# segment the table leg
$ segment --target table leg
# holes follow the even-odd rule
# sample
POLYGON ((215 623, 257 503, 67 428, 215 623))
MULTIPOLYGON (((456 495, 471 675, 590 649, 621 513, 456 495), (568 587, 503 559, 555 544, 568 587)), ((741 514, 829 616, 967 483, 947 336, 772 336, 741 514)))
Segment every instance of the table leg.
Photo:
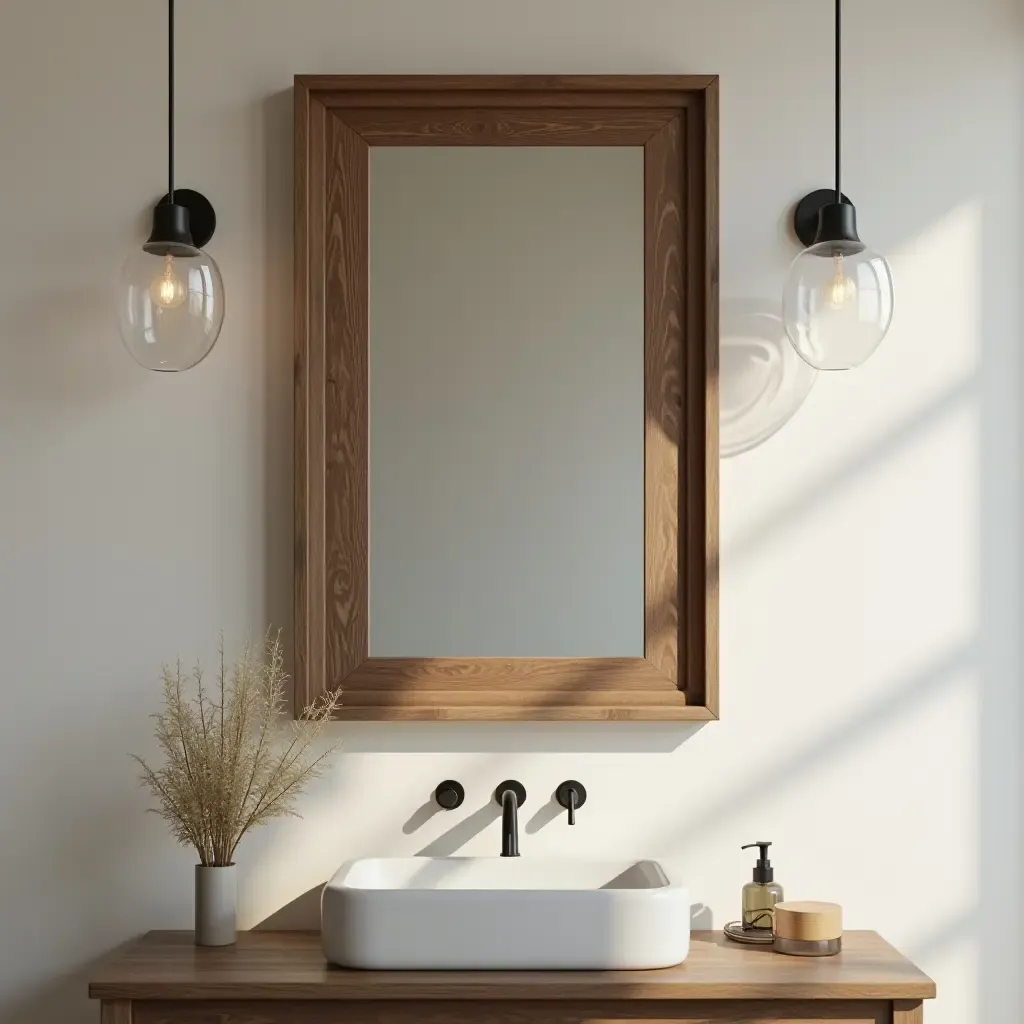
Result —
POLYGON ((893 1006, 893 1024, 923 1024, 923 1003, 919 1001, 894 1001, 893 1006))
POLYGON ((132 1024, 132 1005, 130 1000, 102 1000, 100 1016, 101 1024, 132 1024))

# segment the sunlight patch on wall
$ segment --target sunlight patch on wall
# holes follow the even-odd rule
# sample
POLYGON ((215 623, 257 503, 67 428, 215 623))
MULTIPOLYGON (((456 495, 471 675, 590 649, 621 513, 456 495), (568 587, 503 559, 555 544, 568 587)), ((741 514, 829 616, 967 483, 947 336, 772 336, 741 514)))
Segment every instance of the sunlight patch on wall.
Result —
POLYGON ((841 474, 822 493, 809 492, 799 505, 722 560, 722 658, 730 716, 755 718, 765 711, 756 697, 758 687, 770 687, 770 698, 786 710, 787 719, 819 728, 846 715, 900 681, 928 671, 950 650, 974 646, 978 622, 979 521, 977 413, 966 399, 922 432, 880 449, 871 460, 848 477, 841 474), (775 667, 766 679, 764 665, 775 667))
POLYGON ((810 493, 848 466, 859 467, 869 463, 875 452, 888 446, 892 437, 908 434, 971 391, 981 351, 982 248, 982 206, 973 200, 956 207, 922 233, 907 241, 890 257, 896 284, 896 309, 890 333, 877 353, 863 367, 851 372, 822 374, 802 409, 786 427, 762 449, 722 464, 722 546, 727 555, 741 537, 756 531, 796 497, 810 493))

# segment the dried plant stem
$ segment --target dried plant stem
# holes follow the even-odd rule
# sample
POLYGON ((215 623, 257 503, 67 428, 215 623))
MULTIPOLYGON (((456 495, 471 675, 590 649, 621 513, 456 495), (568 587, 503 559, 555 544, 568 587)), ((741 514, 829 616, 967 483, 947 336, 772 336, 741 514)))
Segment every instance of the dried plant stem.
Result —
POLYGON ((216 700, 205 686, 200 665, 193 669, 194 697, 184 697, 185 677, 180 663, 162 669, 164 708, 154 716, 156 737, 165 759, 157 769, 133 754, 141 769, 141 780, 157 799, 154 812, 165 818, 178 842, 195 848, 203 866, 224 866, 232 863, 239 842, 250 830, 278 816, 296 814, 294 801, 308 783, 324 771, 334 747, 314 756, 312 746, 340 704, 340 693, 328 694, 306 709, 302 720, 285 724, 280 721, 286 706, 287 686, 280 635, 266 635, 261 658, 248 642, 229 673, 222 642, 216 700))

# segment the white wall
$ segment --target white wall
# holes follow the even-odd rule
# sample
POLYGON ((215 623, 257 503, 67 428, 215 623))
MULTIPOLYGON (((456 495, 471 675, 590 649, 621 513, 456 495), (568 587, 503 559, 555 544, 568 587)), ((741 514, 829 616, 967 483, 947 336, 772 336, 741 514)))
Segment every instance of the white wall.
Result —
MULTIPOLYGON (((291 620, 290 82, 293 72, 716 72, 722 75, 723 307, 774 309, 792 247, 784 228, 789 202, 829 179, 828 0, 288 0, 185 0, 180 5, 179 178, 214 198, 221 224, 211 249, 222 266, 230 306, 221 342, 203 366, 179 377, 144 373, 123 353, 116 335, 112 283, 123 255, 143 237, 146 207, 163 191, 163 5, 155 0, 7 0, 0 12, 0 345, 0 535, 5 702, 0 743, 0 1019, 20 1024, 95 1020, 82 995, 90 963, 120 941, 147 928, 189 925, 192 860, 144 809, 125 750, 146 750, 160 659, 210 654, 219 626, 235 646, 246 630, 291 620)), ((734 917, 750 860, 740 843, 772 838, 778 875, 790 895, 841 900, 851 927, 876 927, 936 976, 942 993, 928 1024, 974 1024, 1020 1020, 1020 491, 1021 80, 1021 21, 1010 0, 865 0, 849 5, 847 188, 860 206, 863 234, 892 256, 900 294, 891 338, 862 372, 819 380, 799 415, 768 444, 722 466, 722 721, 702 727, 370 726, 343 729, 349 752, 303 804, 305 819, 263 831, 243 848, 243 924, 253 924, 303 894, 351 854, 497 849, 488 790, 515 775, 529 788, 524 854, 594 851, 678 855, 717 926, 734 917), (584 780, 591 796, 574 831, 543 809, 544 795, 567 775, 584 780), (430 817, 421 809, 433 783, 461 776, 470 793, 460 812, 430 817)))

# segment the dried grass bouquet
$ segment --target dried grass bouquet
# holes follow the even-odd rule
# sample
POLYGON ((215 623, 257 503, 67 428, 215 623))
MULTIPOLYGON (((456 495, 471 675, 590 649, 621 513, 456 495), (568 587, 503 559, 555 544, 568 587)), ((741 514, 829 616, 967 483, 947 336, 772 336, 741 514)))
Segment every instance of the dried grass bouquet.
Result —
POLYGON ((159 805, 151 810, 167 820, 176 839, 183 845, 196 847, 202 866, 231 866, 237 845, 247 832, 275 817, 297 814, 294 800, 310 781, 322 774, 335 747, 316 755, 313 750, 315 741, 340 704, 340 692, 326 695, 307 708, 301 720, 285 724, 279 720, 286 707, 288 675, 284 672, 280 634, 268 634, 262 646, 247 642, 230 673, 226 670, 222 638, 218 684, 212 691, 204 685, 202 668, 197 665, 188 679, 179 661, 175 667, 162 667, 164 709, 154 715, 157 740, 166 760, 161 768, 153 768, 138 755, 132 755, 142 769, 141 781, 152 792, 159 805))

